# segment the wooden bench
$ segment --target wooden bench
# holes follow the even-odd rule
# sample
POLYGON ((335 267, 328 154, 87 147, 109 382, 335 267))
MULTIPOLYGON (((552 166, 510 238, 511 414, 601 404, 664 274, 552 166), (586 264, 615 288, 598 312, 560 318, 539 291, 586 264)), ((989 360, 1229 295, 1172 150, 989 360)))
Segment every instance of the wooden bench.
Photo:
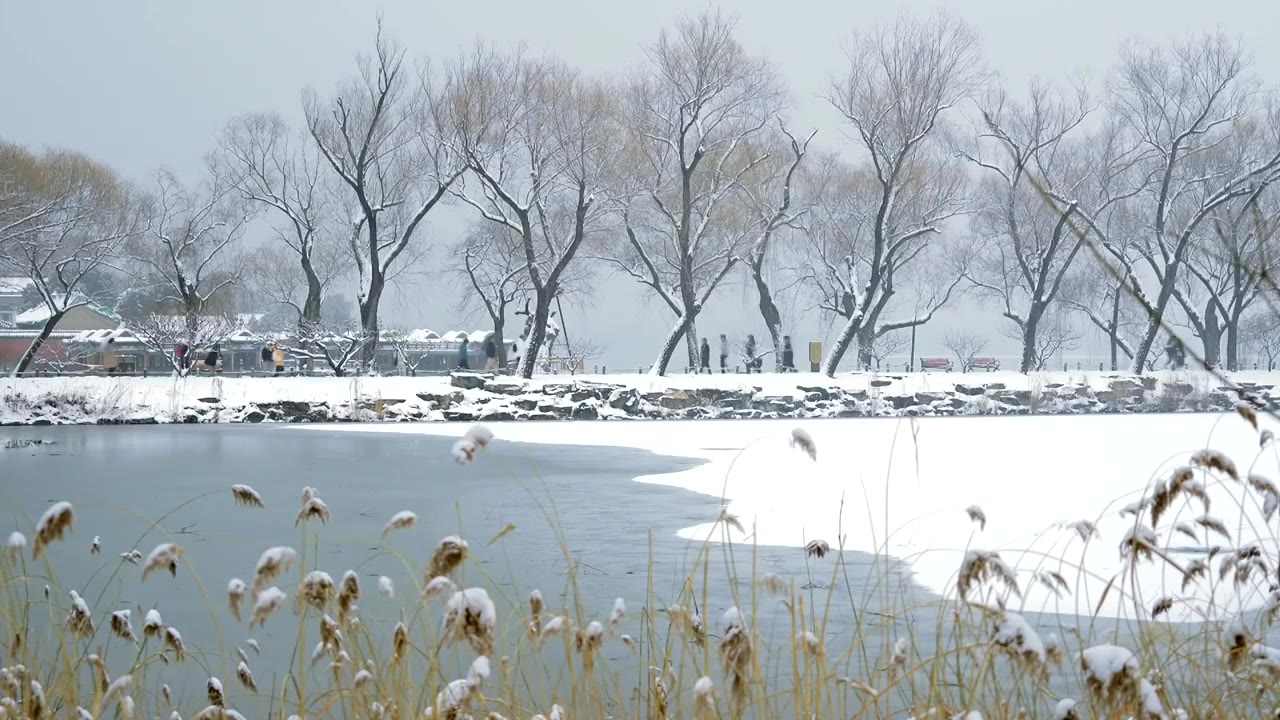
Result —
POLYGON ((990 357, 979 357, 971 359, 971 366, 973 370, 998 371, 1000 368, 1000 363, 998 359, 990 357))
POLYGON ((953 364, 951 360, 946 358, 921 358, 921 367, 922 371, 935 370, 943 370, 949 372, 953 370, 953 364))

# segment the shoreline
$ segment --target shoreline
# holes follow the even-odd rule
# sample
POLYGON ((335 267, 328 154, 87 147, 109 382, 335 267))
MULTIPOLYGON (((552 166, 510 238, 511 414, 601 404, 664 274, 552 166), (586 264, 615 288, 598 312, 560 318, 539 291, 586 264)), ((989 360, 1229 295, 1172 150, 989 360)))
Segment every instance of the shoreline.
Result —
POLYGON ((126 424, 578 421, 603 420, 808 419, 828 418, 1211 413, 1230 411, 1243 402, 1257 410, 1280 411, 1280 372, 1230 373, 1227 385, 1208 372, 1164 372, 1140 376, 1096 372, 1020 374, 1010 373, 858 373, 831 378, 816 374, 677 376, 622 375, 565 377, 545 376, 528 381, 482 373, 458 372, 446 376, 329 378, 131 378, 79 377, 7 379, 0 382, 0 426, 126 424))

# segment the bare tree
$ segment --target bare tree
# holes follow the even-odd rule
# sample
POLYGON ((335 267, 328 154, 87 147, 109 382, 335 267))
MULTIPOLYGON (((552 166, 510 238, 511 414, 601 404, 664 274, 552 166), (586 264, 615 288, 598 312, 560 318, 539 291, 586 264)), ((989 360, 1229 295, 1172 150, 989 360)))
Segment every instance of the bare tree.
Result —
MULTIPOLYGON (((792 272, 823 313, 840 320, 843 328, 856 321, 855 337, 859 366, 866 367, 873 363, 875 342, 886 334, 926 324, 951 298, 964 277, 970 251, 968 243, 927 241, 930 233, 917 234, 876 258, 876 250, 885 248, 877 243, 872 229, 881 198, 879 181, 869 169, 854 169, 830 157, 804 183, 807 191, 817 196, 809 202, 800 237, 793 250, 792 272), (875 277, 879 289, 872 302, 867 303, 866 286, 857 285, 862 277, 875 277), (915 303, 909 315, 899 316, 899 295, 910 295, 915 303), (880 268, 879 276, 869 271, 874 265, 880 268)), ((958 166, 953 163, 904 194, 898 207, 913 206, 920 198, 957 197, 958 166)), ((911 217, 915 209, 903 209, 903 213, 911 217)))
MULTIPOLYGON (((1274 186, 1260 185, 1258 191, 1232 200, 1218 207, 1207 220, 1199 238, 1193 242, 1187 258, 1186 273, 1173 292, 1192 329, 1202 342, 1204 363, 1211 368, 1220 365, 1223 340, 1226 341, 1226 365, 1228 370, 1239 370, 1239 331, 1241 318, 1274 279, 1280 267, 1280 245, 1277 241, 1280 224, 1280 204, 1274 186)), ((1268 133, 1253 132, 1247 142, 1267 142, 1273 139, 1268 133)))
POLYGON ((768 123, 781 109, 784 94, 776 71, 766 60, 748 54, 734 38, 735 22, 716 13, 678 20, 674 32, 663 31, 656 43, 647 49, 649 65, 629 87, 626 100, 627 164, 633 171, 616 199, 624 239, 604 260, 648 288, 676 318, 650 373, 663 376, 681 339, 685 339, 689 366, 697 366, 697 318, 704 305, 739 260, 744 244, 758 225, 758 215, 749 211, 743 190, 747 177, 769 156, 762 140, 768 123))
POLYGON ((417 85, 404 73, 404 52, 384 36, 380 19, 373 58, 360 60, 358 77, 341 85, 332 100, 322 102, 312 90, 303 97, 309 133, 338 181, 344 217, 349 218, 348 241, 359 278, 357 300, 365 339, 361 361, 365 368, 372 367, 378 331, 379 306, 389 277, 414 253, 406 254, 420 225, 446 195, 463 170, 455 161, 444 136, 443 107, 445 94, 433 85, 429 69, 424 70, 417 85))
MULTIPOLYGON (((1077 210, 1108 254, 1117 273, 1125 275, 1146 317, 1146 327, 1134 349, 1133 372, 1143 372, 1165 320, 1166 309, 1178 290, 1180 277, 1204 221, 1229 202, 1261 192, 1280 174, 1280 145, 1253 145, 1224 163, 1224 154, 1212 152, 1260 113, 1258 83, 1247 75, 1249 64, 1242 46, 1222 35, 1209 35, 1167 47, 1130 45, 1122 51, 1109 102, 1112 118, 1127 135, 1132 146, 1135 212, 1143 225, 1134 243, 1107 233, 1092 208, 1078 203, 1077 210)), ((1049 190, 1058 202, 1078 202, 1072 197, 1049 190)))
POLYGON ((320 321, 299 323, 295 328, 282 329, 277 343, 293 356, 309 362, 323 361, 336 377, 345 377, 349 372, 349 364, 361 355, 369 340, 360 324, 353 322, 320 321))
MULTIPOLYGON (((783 353, 783 319, 774 297, 767 275, 766 263, 778 253, 775 247, 780 235, 793 227, 800 213, 793 209, 793 182, 816 130, 802 141, 797 140, 779 119, 779 131, 785 137, 790 151, 788 160, 784 166, 778 160, 765 166, 771 171, 761 173, 761 181, 745 184, 744 191, 752 208, 759 216, 757 233, 746 254, 745 263, 757 291, 758 305, 772 344, 777 372, 782 371, 783 353)), ((788 157, 781 153, 775 153, 778 158, 788 157)))
POLYGON ((47 209, 40 214, 38 230, 29 225, 23 231, 14 233, 0 249, 0 268, 8 268, 29 278, 31 291, 39 300, 45 318, 41 328, 12 370, 12 376, 16 377, 28 369, 51 334, 69 311, 92 303, 95 299, 87 286, 93 275, 105 270, 118 260, 121 247, 141 232, 143 226, 139 199, 129 187, 121 183, 110 169, 77 153, 53 151, 38 159, 42 181, 32 194, 36 204, 47 209))
POLYGON ((458 245, 453 255, 457 267, 455 272, 461 276, 464 289, 462 297, 464 307, 481 306, 492 324, 500 365, 506 367, 509 345, 506 341, 505 328, 508 307, 526 292, 528 275, 521 237, 506 226, 488 222, 473 227, 458 245))
POLYGON ((1248 313, 1241 323, 1239 333, 1242 344, 1253 355, 1256 365, 1260 360, 1267 371, 1275 371, 1280 355, 1280 315, 1271 308, 1262 308, 1248 313))
POLYGON ((972 92, 982 78, 976 33, 964 23, 940 13, 922 22, 901 15, 893 24, 878 26, 867 34, 856 34, 847 47, 848 69, 832 83, 827 98, 850 125, 861 148, 867 154, 874 183, 874 201, 869 203, 866 230, 868 250, 860 258, 848 257, 844 268, 849 314, 825 362, 824 372, 832 377, 851 344, 860 337, 875 338, 866 328, 876 326, 876 317, 890 299, 891 267, 927 247, 929 236, 941 234, 944 222, 964 209, 963 175, 955 170, 940 145, 940 123, 944 114, 972 92))
POLYGON ((965 331, 953 330, 945 334, 944 346, 956 356, 962 372, 972 371, 974 358, 987 347, 988 341, 979 335, 965 331))
POLYGON ((1144 324, 1140 309, 1125 276, 1113 277, 1107 267, 1102 266, 1091 257, 1067 278, 1061 290, 1061 302, 1068 308, 1081 314, 1108 339, 1110 371, 1119 371, 1121 355, 1130 362, 1133 357, 1134 336, 1143 329, 1144 324))
POLYGON ((887 332, 878 336, 872 341, 869 352, 876 369, 878 369, 887 362, 888 358, 899 353, 910 344, 910 340, 908 334, 901 330, 887 332))
POLYGON ((130 324, 128 329, 146 348, 166 358, 176 374, 183 377, 187 374, 201 351, 207 350, 224 341, 242 326, 238 321, 226 315, 174 315, 152 314, 138 321, 130 324), (181 360, 174 351, 181 342, 187 345, 187 353, 181 360))
MULTIPOLYGON (((1081 335, 1070 322, 1064 308, 1055 307, 1054 311, 1042 315, 1034 339, 1030 364, 1024 372, 1043 371, 1047 369, 1050 361, 1058 354, 1077 349, 1081 335)), ((1005 336, 1022 344, 1028 339, 1022 329, 1015 325, 1007 325, 1002 329, 1005 336)))
POLYGON ((141 269, 140 280, 153 282, 164 289, 163 301, 173 305, 187 319, 193 339, 199 331, 200 316, 207 311, 213 299, 236 282, 242 269, 236 246, 250 217, 248 210, 224 179, 213 173, 202 183, 192 188, 185 187, 170 171, 162 170, 156 174, 156 195, 148 214, 145 241, 136 258, 141 269))
POLYGON ((299 325, 316 324, 321 320, 320 310, 326 288, 351 266, 352 258, 341 242, 341 227, 332 208, 333 195, 322 183, 323 159, 317 146, 309 143, 306 135, 295 137, 278 114, 250 114, 233 119, 219 135, 218 169, 244 201, 257 204, 272 214, 271 225, 279 252, 260 259, 259 265, 270 264, 269 282, 262 287, 275 300, 296 309, 299 325), (301 276, 291 280, 287 271, 292 269, 301 276))
POLYGON ((450 105, 460 154, 476 184, 474 189, 459 187, 454 194, 477 209, 484 218, 511 232, 518 240, 525 286, 534 304, 523 334, 525 348, 518 373, 531 378, 544 342, 545 330, 568 270, 605 211, 605 203, 596 201, 609 191, 620 146, 615 93, 607 83, 586 78, 556 60, 531 60, 518 53, 504 57, 478 49, 470 60, 455 68, 452 86, 454 94, 450 105))
POLYGON ((19 145, 0 141, 0 248, 14 239, 56 228, 62 221, 57 216, 60 207, 65 206, 80 189, 78 185, 48 172, 47 158, 36 154, 19 145))
MULTIPOLYGON (((1039 80, 1030 83, 1026 105, 1011 102, 1001 91, 982 104, 983 128, 973 153, 964 153, 987 177, 981 185, 983 202, 974 222, 984 240, 968 278, 983 295, 999 303, 1003 316, 1015 326, 1009 336, 1021 345, 1020 371, 1024 373, 1043 368, 1045 347, 1039 336, 1041 322, 1058 297, 1064 281, 1084 247, 1086 236, 1072 225, 1076 206, 1046 198, 1043 187, 1065 188, 1071 194, 1079 193, 1094 169, 1105 177, 1108 154, 1101 154, 1102 162, 1091 165, 1084 157, 1093 137, 1075 143, 1067 138, 1084 121, 1090 110, 1086 91, 1081 87, 1069 98, 1039 80), (984 145, 994 146, 987 156, 984 145)), ((1063 336, 1056 331, 1053 345, 1063 336)))

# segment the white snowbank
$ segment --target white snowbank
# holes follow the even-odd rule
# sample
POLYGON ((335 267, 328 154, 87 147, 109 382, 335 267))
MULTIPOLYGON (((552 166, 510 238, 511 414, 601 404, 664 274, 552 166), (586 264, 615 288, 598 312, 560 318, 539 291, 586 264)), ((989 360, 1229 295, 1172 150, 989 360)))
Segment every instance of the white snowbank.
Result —
MULTIPOLYGON (((449 376, 336 378, 332 377, 299 377, 215 378, 206 374, 180 378, 165 376, 117 378, 100 377, 0 378, 0 398, 16 391, 30 396, 48 392, 82 394, 105 405, 126 409, 145 408, 164 411, 196 404, 201 398, 218 398, 227 405, 288 401, 343 403, 360 398, 408 399, 420 392, 452 391, 449 376)), ((715 389, 733 390, 760 388, 765 395, 803 397, 797 386, 838 387, 883 395, 952 390, 957 385, 1003 384, 1010 390, 1034 390, 1057 384, 1086 384, 1096 390, 1107 388, 1112 380, 1125 374, 1094 372, 1021 374, 1004 372, 951 373, 843 374, 834 380, 815 373, 774 374, 675 375, 660 378, 645 374, 578 375, 544 375, 527 382, 531 391, 547 384, 561 384, 576 381, 607 383, 632 387, 640 391, 715 389)), ((1222 384, 1207 372, 1152 373, 1162 381, 1175 380, 1191 384, 1197 391, 1210 391, 1222 384)), ((1242 372, 1230 375, 1234 382, 1280 385, 1280 372, 1242 372)))
MULTIPOLYGON (((1146 616, 1156 601, 1168 595, 1176 601, 1165 617, 1179 621, 1222 616, 1264 603, 1255 580, 1246 594, 1217 581, 1217 566, 1183 593, 1182 574, 1162 562, 1142 562, 1136 570, 1137 595, 1132 594, 1119 545, 1134 525, 1134 517, 1118 512, 1140 498, 1151 481, 1164 479, 1197 451, 1208 447, 1228 454, 1244 472, 1280 480, 1280 461, 1271 447, 1259 453, 1258 435, 1241 417, 1231 414, 1209 414, 893 419, 591 423, 502 423, 493 426, 498 443, 506 441, 647 448, 662 454, 707 459, 708 463, 683 472, 635 478, 641 482, 675 486, 729 500, 727 510, 743 522, 747 535, 713 522, 680 531, 684 538, 737 541, 799 548, 815 538, 866 553, 884 552, 907 561, 924 588, 950 595, 965 551, 970 548, 1000 552, 1004 562, 1017 569, 1024 599, 1010 598, 1010 609, 1114 617, 1146 616), (1048 569, 1063 575, 1072 588, 1060 598, 1033 576, 1048 569), (793 427, 803 427, 816 443, 816 462, 790 444, 793 427), (1096 524, 1099 534, 1087 544, 1067 525, 1084 519, 1096 524), (987 519, 984 530, 965 510, 978 505, 987 519), (1104 593, 1117 574, 1122 580, 1104 593)), ((1177 501, 1159 522, 1159 546, 1183 566, 1206 553, 1185 550, 1217 544, 1230 548, 1257 542, 1269 556, 1277 552, 1273 534, 1263 519, 1258 496, 1227 480, 1226 485, 1197 471, 1212 501, 1212 513, 1231 531, 1232 543, 1198 526, 1200 543, 1172 531, 1175 523, 1194 521, 1203 511, 1198 502, 1177 501)), ((341 425, 342 431, 424 433, 455 437, 468 432, 465 424, 341 425)), ((1262 417, 1263 427, 1279 428, 1262 417)))

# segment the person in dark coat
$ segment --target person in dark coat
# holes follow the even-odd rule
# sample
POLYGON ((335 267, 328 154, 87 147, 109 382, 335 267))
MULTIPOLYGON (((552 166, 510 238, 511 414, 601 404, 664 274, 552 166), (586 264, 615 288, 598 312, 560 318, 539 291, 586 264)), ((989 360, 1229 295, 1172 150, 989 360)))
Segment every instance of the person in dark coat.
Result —
POLYGON ((708 374, 712 374, 710 363, 711 355, 711 350, 708 339, 704 337, 701 342, 700 349, 700 364, 698 370, 699 375, 704 369, 708 374))
POLYGON ((492 370, 497 369, 497 345, 491 335, 484 343, 485 365, 485 370, 492 370))
POLYGON ((756 351, 757 350, 756 341, 753 334, 748 334, 745 347, 746 365, 746 371, 749 375, 753 370, 757 368, 756 351))
POLYGON ((729 345, 727 335, 722 333, 719 337, 719 353, 720 369, 722 374, 727 373, 727 362, 729 355, 729 345))
POLYGON ((794 363, 794 353, 790 336, 784 336, 783 341, 783 352, 782 363, 784 372, 797 372, 794 363))
POLYGON ((468 346, 468 341, 465 337, 460 341, 459 348, 459 363, 458 367, 461 369, 469 369, 468 358, 469 347, 468 346))

